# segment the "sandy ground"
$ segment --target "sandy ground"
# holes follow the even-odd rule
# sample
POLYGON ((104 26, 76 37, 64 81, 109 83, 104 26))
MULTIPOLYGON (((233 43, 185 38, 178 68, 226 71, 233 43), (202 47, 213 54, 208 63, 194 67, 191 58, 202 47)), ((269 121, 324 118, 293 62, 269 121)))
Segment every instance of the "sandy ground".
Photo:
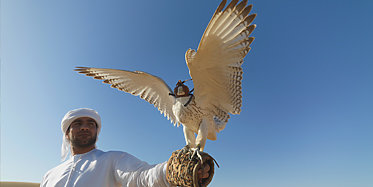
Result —
POLYGON ((18 182, 0 182, 0 187, 38 187, 41 185, 38 183, 34 183, 18 182))

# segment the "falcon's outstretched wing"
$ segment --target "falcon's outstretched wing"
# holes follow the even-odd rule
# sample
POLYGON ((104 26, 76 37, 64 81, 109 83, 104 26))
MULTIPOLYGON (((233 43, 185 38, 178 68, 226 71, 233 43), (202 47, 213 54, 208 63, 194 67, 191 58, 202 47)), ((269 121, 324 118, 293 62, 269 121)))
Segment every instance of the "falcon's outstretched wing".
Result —
POLYGON ((252 22, 257 14, 248 15, 253 5, 246 6, 248 0, 244 0, 238 4, 238 0, 232 0, 230 4, 223 10, 227 0, 223 0, 215 12, 204 33, 200 42, 197 52, 190 49, 186 52, 185 56, 189 71, 194 83, 194 94, 196 98, 196 102, 203 108, 212 110, 216 113, 222 111, 233 114, 239 114, 241 110, 242 97, 241 88, 241 83, 243 71, 241 67, 244 58, 251 48, 249 47, 255 37, 248 37, 256 27, 252 22))
POLYGON ((111 84, 111 87, 116 88, 122 91, 129 93, 133 95, 138 96, 152 104, 166 117, 174 124, 178 124, 172 110, 172 105, 174 104, 175 100, 174 96, 169 95, 169 93, 173 93, 169 86, 160 78, 150 74, 144 72, 138 71, 131 71, 112 69, 95 68, 83 67, 78 67, 74 70, 86 75, 94 77, 96 79, 101 79, 105 83, 111 84))

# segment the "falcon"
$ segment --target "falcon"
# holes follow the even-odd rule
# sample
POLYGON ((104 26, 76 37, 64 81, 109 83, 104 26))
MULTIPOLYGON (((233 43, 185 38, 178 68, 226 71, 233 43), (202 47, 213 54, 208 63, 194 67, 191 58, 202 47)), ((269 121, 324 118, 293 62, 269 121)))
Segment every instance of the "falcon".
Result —
POLYGON ((185 58, 194 87, 191 91, 185 84, 185 81, 179 80, 173 90, 159 77, 140 71, 132 71, 112 69, 81 67, 76 67, 75 71, 101 80, 105 83, 111 84, 112 87, 139 97, 154 105, 160 112, 176 126, 182 124, 186 145, 181 151, 193 151, 193 155, 200 157, 200 151, 204 151, 206 139, 217 140, 216 134, 224 129, 231 114, 240 114, 242 103, 242 97, 241 84, 243 71, 241 66, 244 58, 250 50, 250 45, 253 41, 255 37, 249 37, 257 25, 251 24, 255 18, 257 14, 249 14, 253 5, 247 5, 247 0, 244 0, 238 3, 239 0, 233 0, 224 8, 227 0, 223 0, 218 7, 203 34, 197 50, 188 49, 185 54, 185 58))

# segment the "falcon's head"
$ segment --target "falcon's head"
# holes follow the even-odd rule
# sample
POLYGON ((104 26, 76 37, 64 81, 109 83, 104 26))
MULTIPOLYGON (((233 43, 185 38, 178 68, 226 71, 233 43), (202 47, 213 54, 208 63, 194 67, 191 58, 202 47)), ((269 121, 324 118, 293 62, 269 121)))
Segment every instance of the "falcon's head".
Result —
POLYGON ((183 81, 179 80, 174 89, 174 90, 175 97, 183 97, 188 96, 190 95, 189 88, 185 85, 184 84, 185 81, 183 81))

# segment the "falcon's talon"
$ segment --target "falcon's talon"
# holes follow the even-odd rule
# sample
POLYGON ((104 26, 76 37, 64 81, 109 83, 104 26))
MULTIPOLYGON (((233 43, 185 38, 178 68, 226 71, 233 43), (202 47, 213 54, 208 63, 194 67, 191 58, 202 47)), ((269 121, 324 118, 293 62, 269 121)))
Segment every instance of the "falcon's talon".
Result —
POLYGON ((201 154, 200 155, 201 152, 199 148, 192 148, 192 150, 194 150, 192 155, 190 159, 191 160, 195 159, 200 160, 201 164, 203 164, 203 160, 201 154))

